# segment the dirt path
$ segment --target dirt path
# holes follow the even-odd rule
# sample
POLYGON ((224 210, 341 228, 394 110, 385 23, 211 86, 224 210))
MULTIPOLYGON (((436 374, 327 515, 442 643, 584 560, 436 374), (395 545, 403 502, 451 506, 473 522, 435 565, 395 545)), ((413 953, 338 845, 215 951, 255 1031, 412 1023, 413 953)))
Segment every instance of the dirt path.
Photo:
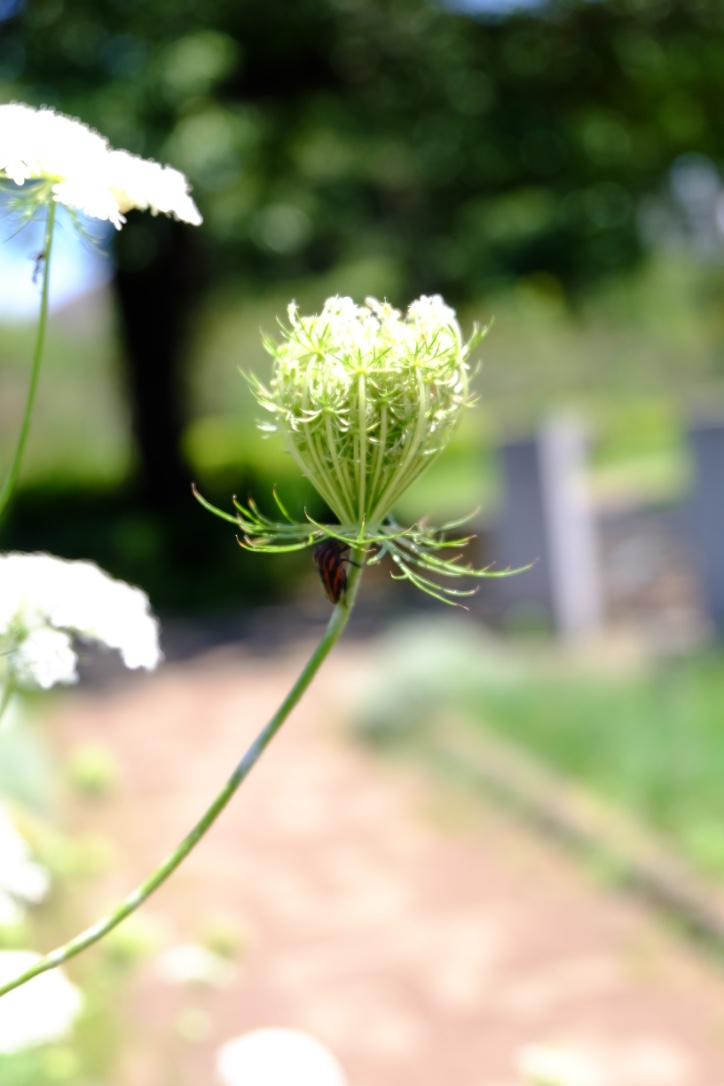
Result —
MULTIPOLYGON (((146 908, 146 919, 156 921, 167 945, 197 940, 216 923, 231 921, 249 940, 233 982, 226 989, 182 989, 165 984, 152 961, 142 969, 125 1008, 129 1039, 117 1086, 197 1086, 213 1083, 213 1050, 227 1038, 265 1024, 309 1030, 332 1048, 347 1070, 352 1086, 521 1086, 516 1066, 521 1047, 538 1041, 564 1045, 593 1057, 601 1071, 600 1086, 724 1086, 724 980, 632 903, 618 898, 567 859, 531 837, 490 807, 468 804, 347 743, 339 717, 351 671, 365 667, 365 648, 342 646, 336 653, 290 722, 204 843, 146 908)), ((197 818, 291 680, 304 653, 301 647, 275 662, 248 658, 240 649, 217 651, 108 696, 78 693, 64 704, 54 725, 65 749, 83 741, 106 742, 120 766, 121 788, 99 806, 82 803, 74 817, 79 828, 92 826, 112 839, 118 862, 88 904, 93 910, 127 891, 153 868, 197 818)))

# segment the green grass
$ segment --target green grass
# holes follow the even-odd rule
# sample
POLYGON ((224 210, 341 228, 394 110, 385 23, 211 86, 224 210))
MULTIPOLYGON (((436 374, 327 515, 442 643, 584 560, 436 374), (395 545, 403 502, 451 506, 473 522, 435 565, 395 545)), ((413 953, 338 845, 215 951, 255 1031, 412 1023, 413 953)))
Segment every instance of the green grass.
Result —
POLYGON ((664 662, 635 677, 566 673, 559 665, 550 677, 533 667, 507 681, 484 682, 468 696, 467 705, 480 728, 491 729, 536 755, 542 762, 634 814, 642 823, 659 832, 696 866, 724 879, 724 654, 713 652, 701 656, 664 662))
MULTIPOLYGON (((119 354, 107 298, 100 296, 96 302, 103 310, 89 319, 80 311, 51 315, 40 384, 29 441, 26 448, 21 483, 114 487, 128 474, 132 458, 129 411, 123 394, 119 354)), ((35 333, 33 325, 0 325, 0 475, 10 461, 16 443, 27 391, 35 333)))
POLYGON ((473 620, 458 612, 411 620, 392 627, 379 641, 376 660, 361 689, 352 691, 353 724, 359 735, 377 744, 427 756, 427 736, 431 727, 435 751, 444 741, 446 729, 465 727, 471 735, 493 733, 561 776, 604 800, 656 834, 698 868, 724 881, 724 650, 713 649, 688 657, 655 661, 646 666, 602 653, 583 659, 551 643, 492 639, 473 620))

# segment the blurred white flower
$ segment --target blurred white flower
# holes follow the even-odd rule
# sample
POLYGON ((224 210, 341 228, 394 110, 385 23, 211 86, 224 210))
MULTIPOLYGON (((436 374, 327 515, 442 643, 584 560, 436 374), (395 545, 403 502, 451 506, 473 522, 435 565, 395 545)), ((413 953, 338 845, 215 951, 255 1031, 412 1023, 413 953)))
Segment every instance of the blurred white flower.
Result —
POLYGON ((197 226, 203 221, 189 193, 188 181, 183 173, 168 166, 162 166, 152 161, 143 159, 124 151, 111 151, 109 158, 111 165, 111 190, 122 213, 132 209, 149 210, 153 213, 173 214, 176 218, 197 226))
POLYGON ((600 1071, 591 1058, 570 1049, 536 1044, 525 1046, 519 1053, 518 1066, 525 1083, 531 1086, 604 1086, 604 1080, 600 1071))
POLYGON ((41 687, 46 690, 57 683, 69 684, 76 681, 76 657, 70 637, 66 633, 44 626, 39 626, 28 631, 26 636, 17 643, 17 647, 8 653, 8 660, 16 685, 25 688, 41 687))
POLYGON ((57 683, 77 682, 76 657, 70 634, 117 649, 127 667, 154 669, 162 659, 158 639, 158 622, 151 613, 147 596, 139 589, 112 578, 92 562, 70 561, 43 554, 8 553, 0 556, 0 668, 4 664, 14 686, 48 689, 57 683))
POLYGON ((223 1086, 347 1086, 348 1081, 338 1061, 324 1045, 311 1035, 296 1030, 280 1028, 267 1028, 253 1031, 233 1039, 221 1046, 216 1055, 216 1073, 223 1086))
MULTIPOLYGON (((23 986, 12 991, 0 998, 0 1053, 8 1054, 61 1039, 69 1033, 82 1007, 83 999, 81 992, 58 969, 35 977, 23 986)), ((32 951, 14 950, 0 950, 0 984, 12 980, 37 962, 41 956, 32 951)))
POLYGON ((79 121, 46 108, 37 109, 18 103, 0 105, 0 175, 21 187, 28 181, 43 183, 35 197, 41 204, 50 196, 56 201, 94 218, 110 221, 118 230, 125 221, 124 213, 134 208, 171 215, 194 226, 203 221, 190 195, 188 182, 181 172, 123 151, 113 151, 105 138, 79 121))
POLYGON ((158 971, 163 980, 170 984, 203 983, 213 987, 227 987, 233 980, 236 971, 233 966, 219 955, 198 944, 188 943, 178 945, 167 950, 159 958, 157 964, 158 971))
POLYGON ((30 851, 26 842, 15 826, 9 813, 4 806, 0 804, 0 924, 15 924, 23 918, 25 904, 35 904, 43 900, 49 888, 49 878, 45 868, 30 859, 30 851))

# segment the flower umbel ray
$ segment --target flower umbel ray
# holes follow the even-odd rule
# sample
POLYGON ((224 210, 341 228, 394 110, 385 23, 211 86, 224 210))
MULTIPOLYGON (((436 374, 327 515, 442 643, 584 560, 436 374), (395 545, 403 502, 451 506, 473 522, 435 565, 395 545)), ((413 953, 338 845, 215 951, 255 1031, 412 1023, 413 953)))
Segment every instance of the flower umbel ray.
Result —
POLYGON ((447 539, 444 534, 461 523, 449 524, 435 530, 420 523, 405 528, 393 521, 392 510, 404 492, 442 454, 465 409, 471 405, 468 357, 487 331, 476 327, 468 341, 464 341, 454 311, 437 295, 413 301, 404 316, 389 304, 370 298, 360 307, 349 298, 330 297, 319 315, 303 317, 290 305, 288 326, 281 325, 280 341, 264 338, 264 346, 273 359, 273 371, 268 386, 251 377, 253 394, 273 419, 261 428, 281 433, 290 454, 339 520, 337 525, 320 525, 310 517, 300 523, 290 517, 276 492, 274 497, 281 520, 265 516, 251 498, 245 506, 234 500, 235 514, 222 512, 195 493, 206 508, 239 527, 242 548, 275 553, 301 549, 331 536, 368 561, 378 562, 389 553, 396 568, 395 576, 450 604, 475 591, 444 583, 452 578, 503 576, 517 571, 481 569, 441 556, 451 548, 463 548, 472 537, 447 539), (444 578, 441 585, 426 574, 444 578))

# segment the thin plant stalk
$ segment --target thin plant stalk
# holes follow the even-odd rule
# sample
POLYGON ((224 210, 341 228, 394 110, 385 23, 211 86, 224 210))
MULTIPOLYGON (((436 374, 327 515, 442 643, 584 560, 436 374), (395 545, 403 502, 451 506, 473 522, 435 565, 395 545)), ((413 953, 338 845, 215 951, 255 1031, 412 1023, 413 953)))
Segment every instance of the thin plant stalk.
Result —
POLYGON ((11 465, 0 495, 0 518, 6 508, 13 494, 19 474, 29 431, 38 386, 45 341, 47 322, 49 295, 51 251, 55 219, 55 204, 52 200, 47 203, 47 214, 44 247, 42 253, 43 274, 41 292, 40 311, 31 374, 21 428, 11 465))
POLYGON ((0 997, 21 986, 36 976, 64 964, 101 939, 141 906, 175 871, 204 836, 225 808, 300 699, 345 628, 350 615, 359 584, 363 552, 355 550, 352 558, 359 566, 350 564, 346 594, 334 610, 322 638, 278 710, 249 747, 229 779, 195 826, 153 874, 107 915, 72 939, 49 953, 24 972, 0 987, 0 997))

